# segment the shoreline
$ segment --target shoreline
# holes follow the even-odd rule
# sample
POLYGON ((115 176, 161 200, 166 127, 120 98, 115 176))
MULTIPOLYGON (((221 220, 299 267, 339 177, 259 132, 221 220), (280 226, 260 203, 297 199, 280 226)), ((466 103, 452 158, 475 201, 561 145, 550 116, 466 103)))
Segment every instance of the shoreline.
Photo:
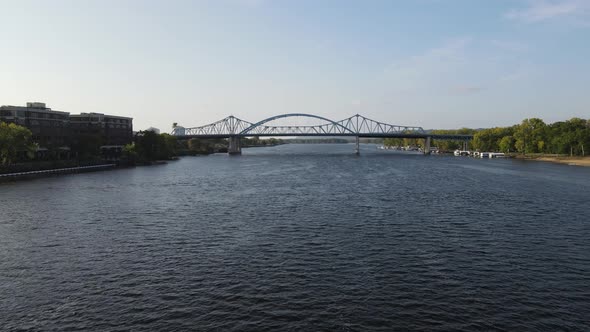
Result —
POLYGON ((556 163, 568 165, 573 166, 590 167, 590 157, 580 157, 558 156, 543 155, 537 156, 529 156, 517 155, 513 157, 516 158, 514 159, 540 161, 556 163))
POLYGON ((100 165, 85 166, 75 167, 59 168, 42 170, 21 172, 9 173, 0 174, 0 183, 16 181, 39 178, 52 176, 57 175, 61 175, 81 173, 102 171, 115 169, 118 168, 116 164, 102 164, 100 165))
POLYGON ((178 156, 170 160, 158 160, 149 162, 139 163, 131 165, 125 164, 124 165, 113 163, 107 163, 94 165, 82 166, 68 167, 48 168, 40 170, 15 172, 9 173, 0 173, 0 184, 18 181, 65 175, 83 173, 109 171, 119 169, 150 166, 163 165, 167 164, 169 161, 178 160, 178 156))

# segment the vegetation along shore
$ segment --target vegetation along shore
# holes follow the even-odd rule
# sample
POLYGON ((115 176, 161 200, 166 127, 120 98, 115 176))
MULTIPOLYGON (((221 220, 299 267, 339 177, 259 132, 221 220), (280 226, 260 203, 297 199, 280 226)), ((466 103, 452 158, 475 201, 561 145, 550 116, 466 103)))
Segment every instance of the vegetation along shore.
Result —
MULTIPOLYGON (((507 127, 498 127, 486 129, 476 129, 464 128, 456 130, 432 130, 431 134, 471 134, 475 136, 468 144, 467 149, 477 151, 501 152, 538 158, 542 156, 547 160, 560 156, 557 160, 567 160, 561 158, 566 156, 575 157, 582 157, 580 164, 585 163, 583 157, 587 155, 590 144, 590 120, 578 118, 546 124, 543 120, 536 118, 524 119, 520 124, 507 127)), ((421 139, 385 139, 384 145, 395 146, 421 146, 421 139)), ((451 151, 462 148, 462 141, 433 141, 431 146, 436 146, 442 151, 451 151)))

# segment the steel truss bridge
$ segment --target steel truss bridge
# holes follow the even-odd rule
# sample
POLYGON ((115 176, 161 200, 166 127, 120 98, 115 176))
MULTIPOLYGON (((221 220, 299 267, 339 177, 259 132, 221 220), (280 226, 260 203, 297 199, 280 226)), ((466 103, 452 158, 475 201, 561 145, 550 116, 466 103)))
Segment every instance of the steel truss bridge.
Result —
POLYGON ((213 123, 198 127, 186 128, 177 126, 173 128, 172 135, 181 139, 200 138, 229 138, 229 154, 241 154, 240 137, 278 137, 285 136, 356 137, 356 153, 359 153, 359 138, 412 138, 425 139, 425 153, 429 153, 431 139, 444 140, 462 140, 466 141, 472 139, 473 135, 440 135, 430 134, 421 127, 394 125, 373 120, 357 114, 345 119, 337 121, 311 114, 297 113, 290 113, 270 117, 254 123, 243 120, 233 116, 229 116, 213 123), (317 125, 273 126, 267 124, 280 118, 303 117, 319 120, 317 125))

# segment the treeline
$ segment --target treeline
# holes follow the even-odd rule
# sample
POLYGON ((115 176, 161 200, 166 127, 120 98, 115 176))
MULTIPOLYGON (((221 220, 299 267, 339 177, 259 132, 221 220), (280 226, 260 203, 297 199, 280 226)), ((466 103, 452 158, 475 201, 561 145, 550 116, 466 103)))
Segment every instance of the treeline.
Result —
MULTIPOLYGON (((526 154, 536 153, 553 154, 565 154, 581 156, 587 155, 590 144, 590 120, 578 118, 547 124, 542 119, 536 118, 524 119, 520 124, 507 127, 498 127, 480 130, 465 128, 454 130, 432 130, 431 134, 451 134, 474 135, 473 141, 468 142, 467 148, 471 150, 510 153, 512 152, 526 154)), ((384 139, 384 144, 388 146, 424 146, 424 139, 392 138, 384 139)), ((447 140, 432 140, 431 147, 437 147, 442 151, 450 151, 463 148, 463 141, 447 140)))
MULTIPOLYGON (((431 142, 431 146, 436 147, 441 151, 453 151, 459 149, 463 149, 464 141, 458 140, 434 140, 431 142)), ((472 135, 476 134, 477 130, 468 128, 460 128, 462 129, 450 130, 432 130, 430 133, 440 135, 472 135)), ((466 149, 474 149, 472 141, 467 141, 466 149)))
POLYGON ((32 134, 30 130, 25 127, 10 123, 11 124, 0 122, 0 165, 10 165, 16 161, 28 158, 33 158, 37 147, 37 145, 32 142, 32 134))
POLYGON ((267 146, 271 146, 280 144, 284 144, 283 140, 275 138, 261 139, 257 137, 248 138, 245 137, 241 139, 241 146, 244 147, 248 147, 267 146))
POLYGON ((176 156, 178 149, 176 137, 165 133, 161 134, 158 134, 153 131, 138 131, 134 138, 134 142, 124 146, 123 151, 123 158, 130 164, 144 164, 159 160, 169 160, 176 156))
POLYGON ((474 135, 473 144, 474 148, 483 151, 517 152, 522 154, 533 153, 558 154, 566 154, 584 156, 587 152, 590 142, 590 120, 575 118, 565 121, 556 122, 551 124, 546 124, 543 120, 536 118, 524 119, 520 124, 509 127, 499 127, 481 130, 474 135))
MULTIPOLYGON (((386 138, 384 141, 384 145, 389 146, 411 146, 424 147, 424 139, 410 138, 386 138)), ((463 148, 464 141, 458 140, 433 140, 431 143, 431 147, 437 147, 441 151, 452 151, 463 148)), ((478 130, 467 128, 462 128, 460 129, 448 129, 434 130, 430 131, 431 134, 442 135, 474 135, 478 130)))
POLYGON ((228 144, 227 140, 223 139, 205 139, 194 138, 187 140, 182 140, 178 142, 178 155, 205 155, 214 153, 219 152, 227 152, 228 144))

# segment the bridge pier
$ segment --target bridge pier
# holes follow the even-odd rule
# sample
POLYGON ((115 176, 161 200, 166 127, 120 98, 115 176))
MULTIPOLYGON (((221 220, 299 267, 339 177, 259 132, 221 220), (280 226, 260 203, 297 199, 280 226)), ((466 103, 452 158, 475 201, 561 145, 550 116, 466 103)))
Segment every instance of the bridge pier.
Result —
POLYGON ((232 136, 228 138, 229 142, 228 153, 230 155, 240 155, 241 153, 241 141, 239 136, 232 136))
POLYGON ((355 153, 356 155, 360 155, 360 143, 359 136, 356 136, 355 139, 355 153))
POLYGON ((431 151, 430 152, 431 142, 431 136, 427 136, 425 139, 424 149, 423 151, 424 155, 430 155, 431 151))

